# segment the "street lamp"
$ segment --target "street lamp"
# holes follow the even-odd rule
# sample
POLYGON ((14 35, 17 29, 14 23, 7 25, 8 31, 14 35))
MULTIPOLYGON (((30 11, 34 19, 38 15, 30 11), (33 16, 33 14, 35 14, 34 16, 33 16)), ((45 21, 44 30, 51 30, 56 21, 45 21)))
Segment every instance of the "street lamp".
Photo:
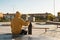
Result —
POLYGON ((54 12, 54 17, 55 15, 55 0, 53 0, 54 12))

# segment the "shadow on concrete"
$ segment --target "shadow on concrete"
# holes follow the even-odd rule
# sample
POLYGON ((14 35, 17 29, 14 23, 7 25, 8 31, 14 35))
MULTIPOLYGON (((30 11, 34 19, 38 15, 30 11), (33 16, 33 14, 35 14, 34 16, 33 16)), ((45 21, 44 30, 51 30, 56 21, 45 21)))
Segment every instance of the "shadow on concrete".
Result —
POLYGON ((38 40, 40 38, 32 37, 31 37, 27 35, 22 35, 16 36, 13 38, 11 33, 7 33, 5 34, 0 34, 0 40, 13 40, 11 39, 18 40, 38 40))
POLYGON ((5 34, 0 34, 0 40, 10 40, 15 39, 19 37, 21 38, 25 35, 18 35, 20 36, 16 35, 14 38, 11 33, 7 33, 5 34))
POLYGON ((0 34, 0 40, 13 40, 11 39, 18 40, 59 40, 53 37, 49 37, 43 36, 37 36, 33 35, 35 36, 23 35, 15 36, 15 38, 13 38, 11 33, 8 33, 4 34, 0 34))

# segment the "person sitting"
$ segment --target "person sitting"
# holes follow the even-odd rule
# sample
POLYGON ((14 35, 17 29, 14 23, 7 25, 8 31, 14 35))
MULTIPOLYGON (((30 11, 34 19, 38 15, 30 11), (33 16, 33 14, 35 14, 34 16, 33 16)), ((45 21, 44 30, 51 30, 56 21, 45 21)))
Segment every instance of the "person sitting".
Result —
POLYGON ((22 14, 21 13, 17 11, 15 17, 12 19, 11 24, 11 29, 12 35, 23 35, 27 34, 27 31, 23 29, 22 30, 22 26, 28 26, 30 22, 27 22, 25 21, 21 18, 22 14))

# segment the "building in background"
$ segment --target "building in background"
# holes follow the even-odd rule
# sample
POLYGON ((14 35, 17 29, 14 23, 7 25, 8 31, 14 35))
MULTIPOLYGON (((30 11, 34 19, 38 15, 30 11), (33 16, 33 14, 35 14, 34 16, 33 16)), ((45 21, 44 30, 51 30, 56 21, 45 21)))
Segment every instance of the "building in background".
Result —
POLYGON ((28 14, 30 15, 29 20, 31 21, 40 22, 44 21, 43 22, 47 20, 49 14, 52 14, 50 13, 30 13, 32 14, 28 14))
MULTIPOLYGON (((32 22, 46 22, 48 20, 53 21, 54 15, 53 15, 50 13, 32 13, 28 14, 22 14, 22 18, 25 20, 28 20, 32 22)), ((2 20, 7 22, 12 20, 15 16, 15 13, 8 13, 4 14, 0 14, 2 19, 2 20)))
MULTIPOLYGON (((15 16, 15 13, 5 13, 7 14, 3 14, 3 20, 7 21, 11 21, 15 16)), ((23 14, 22 17, 25 21, 26 19, 26 14, 23 14)))
POLYGON ((26 20, 27 14, 22 14, 22 18, 25 20, 26 20))
POLYGON ((16 13, 5 13, 7 14, 3 14, 3 19, 6 21, 10 21, 14 18, 15 14, 16 13))

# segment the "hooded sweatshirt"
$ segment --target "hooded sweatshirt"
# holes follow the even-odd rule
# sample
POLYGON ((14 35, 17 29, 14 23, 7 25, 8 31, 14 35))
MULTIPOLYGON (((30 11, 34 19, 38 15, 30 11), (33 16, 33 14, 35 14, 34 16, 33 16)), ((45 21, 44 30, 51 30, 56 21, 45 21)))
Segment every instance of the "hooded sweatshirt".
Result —
POLYGON ((21 17, 21 14, 18 12, 16 12, 15 18, 12 19, 11 24, 11 30, 12 34, 17 35, 21 33, 22 27, 22 26, 27 25, 28 25, 28 23, 24 21, 21 17))

